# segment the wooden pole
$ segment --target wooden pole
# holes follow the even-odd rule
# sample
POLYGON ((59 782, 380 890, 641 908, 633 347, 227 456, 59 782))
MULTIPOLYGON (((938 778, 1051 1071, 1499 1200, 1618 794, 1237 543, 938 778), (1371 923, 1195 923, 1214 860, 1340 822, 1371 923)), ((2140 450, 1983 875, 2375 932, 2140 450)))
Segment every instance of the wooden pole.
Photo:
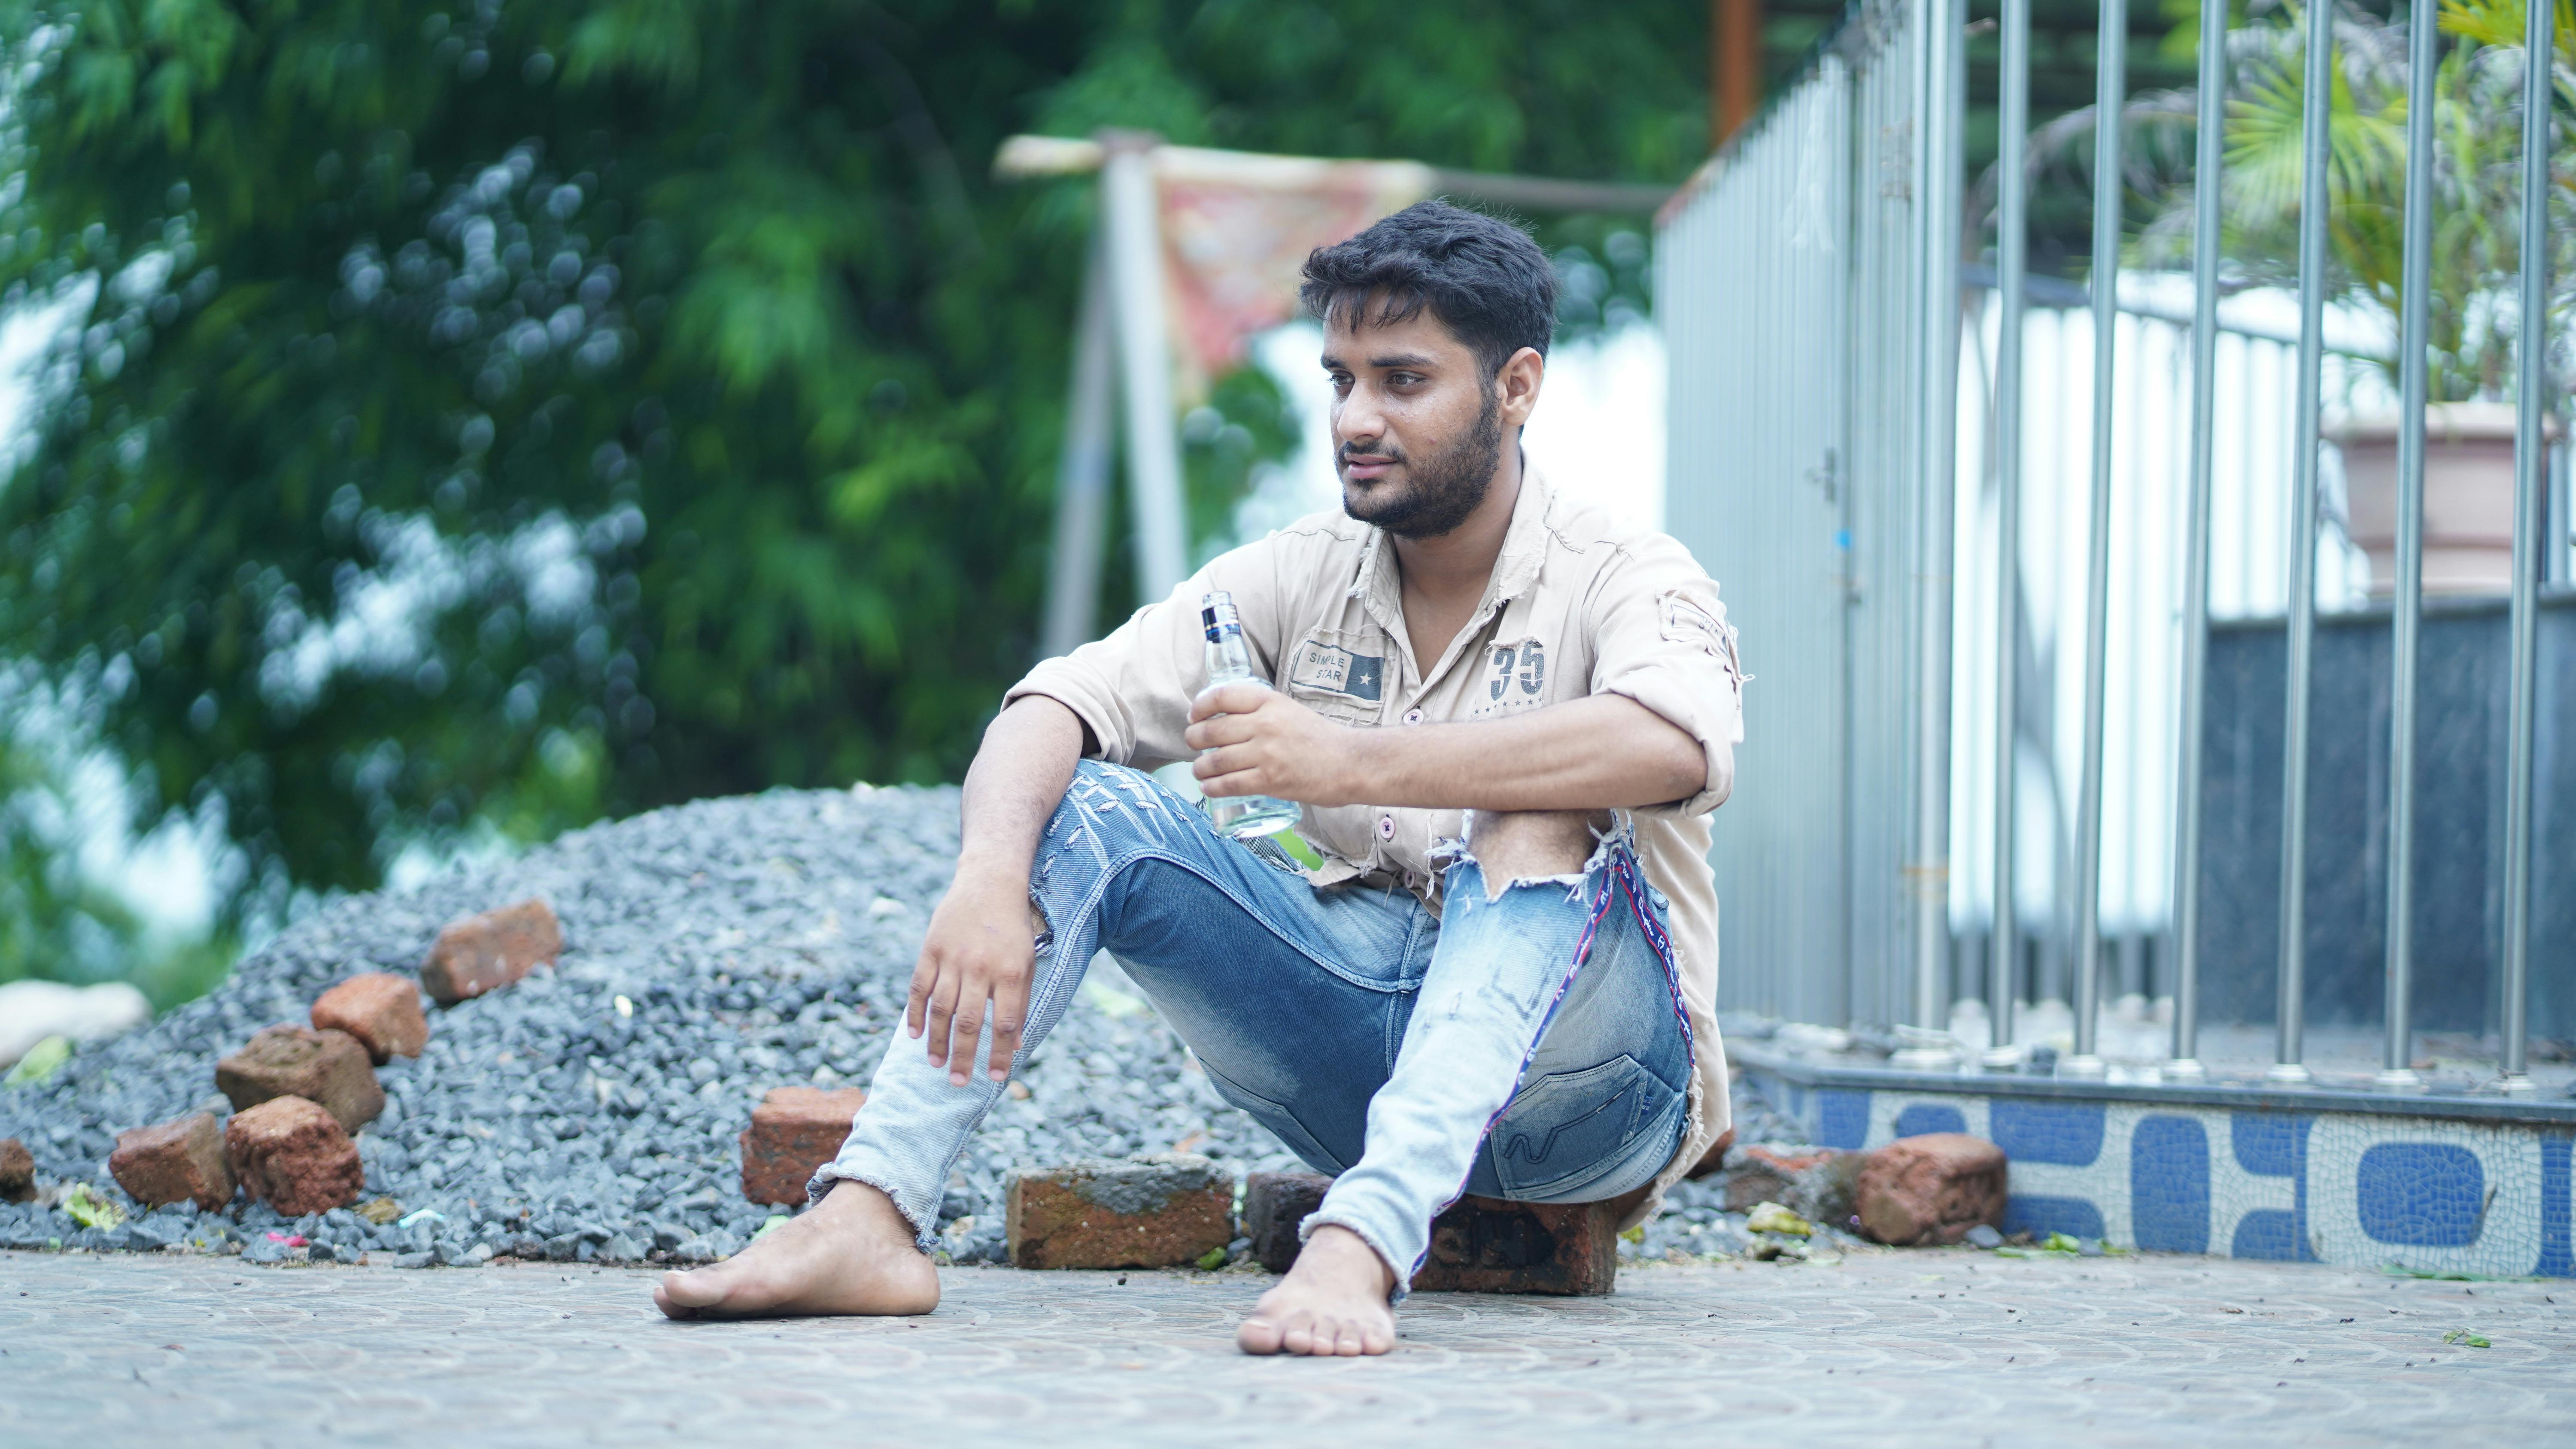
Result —
POLYGON ((1711 0, 1711 58, 1712 98, 1710 148, 1723 146, 1753 115, 1761 99, 1763 10, 1761 0, 1711 0))

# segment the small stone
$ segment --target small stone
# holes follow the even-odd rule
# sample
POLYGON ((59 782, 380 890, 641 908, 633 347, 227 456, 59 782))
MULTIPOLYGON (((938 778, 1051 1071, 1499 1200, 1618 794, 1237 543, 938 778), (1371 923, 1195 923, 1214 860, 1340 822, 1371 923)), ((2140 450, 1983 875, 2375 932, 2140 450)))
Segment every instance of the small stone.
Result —
POLYGON ((367 1222, 380 1226, 396 1222, 404 1213, 399 1202, 388 1196, 379 1196, 366 1202, 355 1209, 356 1215, 367 1222))
POLYGON ((1433 1222, 1429 1254, 1410 1285, 1416 1292, 1469 1292, 1599 1296, 1613 1292, 1617 1265, 1617 1224, 1607 1204, 1533 1204, 1464 1196, 1433 1222))
POLYGON ((129 1196, 151 1208, 186 1200, 207 1211, 228 1205, 235 1193, 235 1180, 226 1159, 222 1134, 213 1113, 200 1113, 121 1133, 107 1163, 111 1173, 129 1196))
POLYGON ((1183 1266, 1232 1240, 1233 1180, 1209 1158, 1193 1154, 1162 1154, 1115 1161, 1090 1161, 1012 1174, 1006 1190, 1006 1236, 1009 1261, 1020 1268, 1102 1268, 1183 1266))
POLYGON ((426 1045, 428 1030, 417 983, 405 977, 381 971, 354 976, 328 989, 311 1007, 311 1022, 316 1029, 335 1029, 348 1033, 366 1046, 374 1064, 381 1065, 393 1056, 418 1057, 426 1045))
POLYGON ((1860 1229, 1869 1237, 1896 1246, 1921 1246, 1958 1243, 1978 1224, 2000 1227, 2007 1195, 2006 1155, 1993 1143, 1962 1133, 1937 1133, 1901 1138, 1871 1153, 1858 1176, 1855 1195, 1860 1229))
POLYGON ((346 1132, 352 1132, 381 1114, 386 1100, 365 1047, 353 1035, 337 1030, 316 1031, 291 1025, 277 1025, 261 1030, 238 1052, 219 1061, 215 1083, 238 1112, 279 1097, 297 1097, 323 1105, 346 1132))
POLYGON ((852 1119, 867 1098, 860 1088, 827 1089, 807 1086, 791 1086, 769 1090, 753 1112, 750 1125, 739 1135, 743 1197, 759 1205, 802 1204, 807 1199, 807 1186, 814 1173, 836 1157, 852 1126, 852 1119))
POLYGON ((1810 1236, 1815 1231, 1812 1224, 1781 1204, 1767 1201, 1758 1204, 1749 1212, 1746 1225, 1748 1231, 1784 1234, 1802 1237, 1810 1236))
POLYGON ((328 1211, 354 1202, 364 1187, 363 1169, 355 1144, 333 1115, 318 1104, 300 1097, 282 1096, 265 1100, 234 1114, 225 1126, 225 1150, 234 1175, 251 1195, 289 1216, 328 1211))
POLYGON ((2000 1247, 2004 1241, 2002 1234, 1993 1226, 1980 1222, 1970 1227, 1964 1235, 1962 1241, 1975 1248, 1989 1250, 2000 1247))
POLYGON ((421 986, 441 1005, 449 1006, 517 982, 539 965, 553 963, 563 947, 560 926, 551 908, 542 900, 534 899, 452 922, 440 932, 420 971, 421 986))
POLYGON ((399 1269, 427 1269, 433 1265, 436 1255, 431 1249, 388 1255, 385 1265, 399 1269))
POLYGON ((1256 1172, 1247 1176, 1243 1208, 1244 1228, 1253 1258, 1271 1273, 1288 1272, 1303 1246, 1298 1233, 1302 1224, 1319 1206, 1333 1179, 1319 1174, 1288 1172, 1256 1172))
POLYGON ((34 1177, 35 1167, 31 1152, 20 1138, 0 1139, 0 1200, 16 1203, 30 1202, 36 1195, 34 1177))

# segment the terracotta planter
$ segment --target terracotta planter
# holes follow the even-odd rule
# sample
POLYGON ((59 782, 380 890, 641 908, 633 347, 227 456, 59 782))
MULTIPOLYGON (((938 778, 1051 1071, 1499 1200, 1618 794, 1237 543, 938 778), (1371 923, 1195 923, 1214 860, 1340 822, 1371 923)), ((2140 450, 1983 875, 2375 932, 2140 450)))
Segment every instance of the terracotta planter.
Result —
MULTIPOLYGON (((2503 594, 2510 590, 2513 521, 2515 408, 2511 404, 2472 402, 2428 406, 2424 488, 2424 590, 2427 595, 2503 594)), ((2389 416, 2356 421, 2335 433, 2344 463, 2352 539, 2370 559, 2374 597, 2395 594, 2398 420, 2389 416)), ((2554 443, 2561 432, 2554 417, 2544 419, 2544 436, 2554 443)))

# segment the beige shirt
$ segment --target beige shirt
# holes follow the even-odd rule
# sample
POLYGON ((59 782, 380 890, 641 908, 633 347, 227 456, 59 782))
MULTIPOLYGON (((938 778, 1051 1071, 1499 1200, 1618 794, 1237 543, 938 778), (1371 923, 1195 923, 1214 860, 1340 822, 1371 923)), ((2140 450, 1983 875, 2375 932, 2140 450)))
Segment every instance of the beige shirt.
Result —
MULTIPOLYGON (((1630 1221, 1642 1221, 1730 1123, 1727 1070, 1713 1009, 1718 937, 1707 815, 1730 794, 1745 674, 1716 587, 1680 543, 1555 494, 1534 470, 1525 477, 1490 584, 1472 617, 1436 662, 1415 660, 1402 619, 1397 560, 1382 531, 1337 513, 1319 514, 1213 560, 1163 602, 1143 607, 1108 637, 1038 665, 1007 697, 1042 694, 1067 705, 1088 725, 1104 759, 1148 770, 1195 755, 1182 739, 1192 701, 1207 681, 1198 606, 1207 589, 1231 591, 1257 668, 1300 703, 1346 726, 1375 727, 1502 719, 1596 693, 1628 696, 1689 733, 1706 753, 1706 788, 1687 800, 1633 812, 1638 857, 1649 883, 1666 897, 1678 978, 1695 1040, 1688 1126, 1681 1149, 1630 1221)), ((1460 810, 1308 805, 1299 831, 1326 859, 1309 877, 1319 887, 1364 876, 1399 882, 1437 910, 1440 878, 1431 858, 1436 843, 1464 833, 1460 810)))

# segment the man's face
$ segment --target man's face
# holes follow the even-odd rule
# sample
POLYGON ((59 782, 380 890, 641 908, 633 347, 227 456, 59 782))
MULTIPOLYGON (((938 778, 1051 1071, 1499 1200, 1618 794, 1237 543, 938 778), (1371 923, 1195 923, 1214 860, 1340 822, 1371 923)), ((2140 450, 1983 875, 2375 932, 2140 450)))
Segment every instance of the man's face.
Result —
POLYGON ((1526 350, 1506 364, 1502 378, 1488 374, 1471 350, 1426 309, 1399 323, 1379 325, 1366 320, 1372 307, 1344 308, 1327 326, 1322 362, 1335 387, 1332 426, 1345 509, 1350 516, 1406 538, 1437 537, 1454 529, 1482 503, 1500 460, 1504 428, 1525 422, 1535 392, 1537 353, 1526 350), (1529 373, 1526 397, 1507 397, 1516 368, 1529 373))

